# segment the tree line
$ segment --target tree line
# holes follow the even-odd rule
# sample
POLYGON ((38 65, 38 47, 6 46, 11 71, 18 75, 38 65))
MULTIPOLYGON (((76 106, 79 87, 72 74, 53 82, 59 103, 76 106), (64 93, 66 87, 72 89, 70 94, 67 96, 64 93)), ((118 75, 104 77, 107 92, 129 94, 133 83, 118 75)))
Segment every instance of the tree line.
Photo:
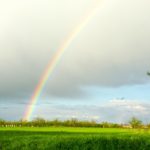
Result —
POLYGON ((91 127, 108 128, 150 128, 150 124, 143 124, 142 121, 134 117, 131 118, 128 123, 124 124, 113 123, 107 122, 101 122, 99 123, 93 120, 91 121, 83 121, 75 119, 66 120, 62 121, 57 119, 53 120, 46 120, 43 118, 38 118, 40 117, 36 118, 31 121, 20 120, 18 121, 8 121, 1 119, 0 120, 0 127, 47 127, 54 126, 59 127, 57 126, 72 127, 91 127))

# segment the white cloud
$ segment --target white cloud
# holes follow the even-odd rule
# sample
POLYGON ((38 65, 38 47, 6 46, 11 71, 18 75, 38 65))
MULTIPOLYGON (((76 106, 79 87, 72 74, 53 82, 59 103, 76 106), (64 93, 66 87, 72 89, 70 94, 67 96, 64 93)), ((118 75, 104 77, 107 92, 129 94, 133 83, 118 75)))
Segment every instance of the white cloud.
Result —
MULTIPOLYGON (((127 123, 132 116, 136 117, 140 119, 145 123, 146 123, 150 122, 150 117, 149 119, 150 113, 150 103, 141 103, 137 100, 118 100, 120 99, 114 100, 114 99, 110 101, 109 101, 104 104, 103 105, 97 102, 97 104, 96 105, 86 104, 71 104, 73 105, 65 104, 52 103, 40 104, 36 105, 34 111, 32 115, 32 118, 39 117, 43 117, 43 118, 52 120, 53 119, 60 119, 64 120, 68 119, 75 118, 82 120, 95 120, 99 122, 106 121, 112 122, 127 123)), ((21 119, 23 115, 26 104, 15 104, 7 103, 7 105, 3 104, 0 107, 1 111, 0 112, 0 118, 9 119, 7 120, 21 119)))

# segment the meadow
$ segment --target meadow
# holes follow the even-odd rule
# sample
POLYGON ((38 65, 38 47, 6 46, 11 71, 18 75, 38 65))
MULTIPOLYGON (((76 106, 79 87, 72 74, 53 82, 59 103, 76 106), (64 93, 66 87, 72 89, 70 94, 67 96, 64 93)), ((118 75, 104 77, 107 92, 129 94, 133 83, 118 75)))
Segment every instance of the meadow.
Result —
POLYGON ((0 150, 55 150, 149 150, 150 148, 150 131, 147 129, 132 129, 110 128, 96 128, 74 127, 17 127, 11 128, 1 127, 0 130, 0 150))

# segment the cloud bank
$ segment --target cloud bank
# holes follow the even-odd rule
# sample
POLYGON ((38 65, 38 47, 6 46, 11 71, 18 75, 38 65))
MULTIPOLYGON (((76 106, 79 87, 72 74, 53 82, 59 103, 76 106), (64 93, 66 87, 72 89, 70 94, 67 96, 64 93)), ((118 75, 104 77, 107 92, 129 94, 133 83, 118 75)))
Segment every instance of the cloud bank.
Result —
MULTIPOLYGON (((91 86, 114 87, 129 85, 144 84, 149 82, 149 79, 146 74, 150 67, 150 45, 149 41, 150 37, 150 20, 149 22, 150 14, 150 2, 146 0, 141 1, 127 0, 105 0, 96 15, 79 34, 65 52, 52 75, 46 85, 44 93, 50 96, 65 97, 76 97, 85 95, 81 87, 91 86)), ((73 1, 65 0, 60 2, 56 1, 41 0, 37 1, 33 0, 21 2, 17 0, 12 2, 8 0, 6 1, 1 1, 0 10, 1 11, 0 16, 1 20, 0 31, 0 93, 1 97, 25 97, 31 95, 48 63, 63 40, 82 19, 82 18, 90 8, 93 1, 89 0, 80 1, 78 0, 74 2, 73 1)))

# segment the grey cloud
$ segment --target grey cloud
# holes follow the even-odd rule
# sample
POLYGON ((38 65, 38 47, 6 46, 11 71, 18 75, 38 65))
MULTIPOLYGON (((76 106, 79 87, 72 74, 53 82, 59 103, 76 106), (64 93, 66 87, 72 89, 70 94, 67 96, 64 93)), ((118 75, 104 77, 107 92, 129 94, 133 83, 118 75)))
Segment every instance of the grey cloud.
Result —
MULTIPOLYGON (((99 86, 116 87, 125 85, 144 84, 149 82, 149 78, 145 75, 150 66, 150 52, 149 48, 150 30, 149 28, 150 24, 150 9, 149 11, 150 2, 146 0, 141 1, 127 0, 110 0, 112 1, 105 0, 99 10, 99 11, 73 41, 71 45, 67 49, 61 59, 53 73, 48 81, 44 92, 48 95, 66 97, 73 97, 82 96, 85 94, 81 87, 86 86, 99 86)), ((56 1, 41 0, 37 1, 33 0, 29 0, 21 2, 17 0, 12 2, 8 0, 9 1, 1 1, 1 12, 0 16, 2 20, 2 24, 0 26, 0 77, 0 93, 1 97, 29 97, 32 93, 49 61, 68 33, 82 20, 82 16, 91 8, 92 0, 84 1, 73 1, 65 0, 60 2, 56 1)))

